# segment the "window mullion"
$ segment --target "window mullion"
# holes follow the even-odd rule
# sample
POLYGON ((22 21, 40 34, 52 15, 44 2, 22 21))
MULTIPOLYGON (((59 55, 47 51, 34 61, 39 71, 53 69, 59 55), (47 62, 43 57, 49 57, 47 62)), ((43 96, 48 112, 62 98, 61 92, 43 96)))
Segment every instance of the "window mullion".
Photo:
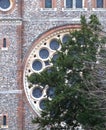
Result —
POLYGON ((77 8, 76 7, 76 0, 73 0, 73 9, 77 8))

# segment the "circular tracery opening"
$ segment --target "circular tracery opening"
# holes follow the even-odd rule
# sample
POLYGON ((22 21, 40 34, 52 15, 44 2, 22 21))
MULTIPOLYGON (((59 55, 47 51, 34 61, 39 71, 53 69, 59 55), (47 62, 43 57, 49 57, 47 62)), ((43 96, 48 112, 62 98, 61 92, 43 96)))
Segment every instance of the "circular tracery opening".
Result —
POLYGON ((66 43, 69 38, 69 34, 65 34, 62 39, 62 42, 65 43, 66 43))
POLYGON ((59 45, 60 46, 58 41, 56 39, 52 39, 50 43, 50 47, 52 50, 56 50, 59 49, 59 45))
POLYGON ((49 57, 49 53, 48 49, 44 48, 42 48, 39 53, 39 56, 43 59, 47 59, 49 57))
POLYGON ((40 98, 42 95, 42 89, 39 87, 35 87, 32 92, 33 97, 36 98, 40 98))
POLYGON ((47 90, 47 96, 51 98, 53 98, 55 95, 55 89, 53 87, 49 87, 47 90))
POLYGON ((0 0, 0 7, 4 9, 5 9, 9 8, 10 4, 10 0, 0 0))
POLYGON ((42 65, 41 61, 37 60, 35 60, 32 65, 33 70, 38 71, 40 71, 42 69, 42 65))
POLYGON ((47 69, 50 74, 51 70, 50 67, 54 64, 51 64, 51 60, 55 61, 58 57, 58 53, 57 55, 56 51, 61 49, 61 46, 58 41, 59 40, 63 41, 64 38, 66 40, 69 33, 69 30, 66 30, 66 32, 58 32, 54 34, 52 34, 41 41, 40 43, 36 44, 29 56, 26 63, 24 73, 24 86, 26 93, 28 99, 30 104, 37 114, 39 115, 41 111, 45 109, 45 102, 47 101, 47 97, 50 101, 55 95, 55 91, 54 87, 44 86, 38 84, 34 85, 33 84, 31 88, 30 86, 29 88, 30 84, 28 81, 27 76, 28 76, 33 73, 39 73, 43 71, 45 69, 47 69), (57 40, 57 35, 61 36, 60 37, 59 36, 57 40), (30 72, 28 71, 29 69, 30 71, 30 72))
POLYGON ((43 110, 45 109, 46 99, 42 99, 39 104, 40 109, 43 110))

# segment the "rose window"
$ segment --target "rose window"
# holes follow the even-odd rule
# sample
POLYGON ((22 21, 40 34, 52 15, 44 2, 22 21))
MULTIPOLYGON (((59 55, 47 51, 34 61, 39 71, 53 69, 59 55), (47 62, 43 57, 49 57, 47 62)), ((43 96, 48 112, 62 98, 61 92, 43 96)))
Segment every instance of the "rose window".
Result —
POLYGON ((38 115, 40 115, 40 112, 45 109, 45 104, 47 97, 51 100, 55 95, 54 94, 54 87, 50 86, 42 86, 44 85, 39 86, 37 83, 35 84, 34 85, 29 82, 28 81, 27 76, 29 76, 33 73, 39 73, 43 71, 44 69, 48 69, 48 73, 50 70, 50 68, 52 65, 50 61, 51 61, 52 58, 54 62, 58 57, 57 53, 56 55, 56 50, 60 50, 61 48, 61 46, 58 41, 59 40, 63 41, 61 42, 66 42, 66 40, 68 40, 69 33, 69 29, 68 29, 64 31, 59 31, 53 34, 51 34, 44 39, 39 42, 40 43, 35 44, 35 46, 32 50, 30 54, 27 59, 24 70, 24 86, 25 92, 27 96, 29 102, 31 106, 38 115))

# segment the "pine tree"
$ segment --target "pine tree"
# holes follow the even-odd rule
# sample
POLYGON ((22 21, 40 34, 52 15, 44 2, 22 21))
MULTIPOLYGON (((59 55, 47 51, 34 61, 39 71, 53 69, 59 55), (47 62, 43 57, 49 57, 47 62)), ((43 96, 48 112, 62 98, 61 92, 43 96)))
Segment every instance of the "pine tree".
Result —
POLYGON ((70 33, 68 40, 64 43, 63 43, 59 40, 60 45, 61 43, 61 51, 57 51, 58 56, 56 60, 51 60, 52 64, 54 65, 50 68, 43 71, 39 74, 34 73, 27 79, 33 84, 43 84, 43 86, 49 85, 47 86, 52 87, 53 91, 52 95, 47 95, 47 99, 45 102, 45 110, 41 112, 41 116, 32 121, 35 123, 39 123, 40 128, 41 130, 45 129, 45 127, 49 125, 51 126, 51 130, 62 130, 60 129, 69 130, 69 129, 74 130, 78 127, 81 127, 86 130, 105 130, 106 128, 105 124, 106 120, 105 105, 103 108, 103 103, 105 100, 104 91, 102 90, 101 92, 102 85, 103 85, 100 81, 101 76, 98 76, 98 66, 97 62, 99 61, 101 54, 103 55, 105 53, 100 53, 102 49, 105 42, 101 25, 96 15, 90 15, 88 22, 85 17, 86 16, 81 16, 81 26, 80 30, 76 30, 70 33))

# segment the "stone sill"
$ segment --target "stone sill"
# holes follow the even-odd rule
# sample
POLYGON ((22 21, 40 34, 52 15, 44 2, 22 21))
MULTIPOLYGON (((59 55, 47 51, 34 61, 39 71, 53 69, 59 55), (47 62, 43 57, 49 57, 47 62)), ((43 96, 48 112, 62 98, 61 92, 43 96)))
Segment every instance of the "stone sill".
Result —
POLYGON ((87 8, 62 8, 62 11, 87 11, 87 8))
POLYGON ((106 8, 92 8, 92 11, 106 11, 106 8))
POLYGON ((41 8, 40 11, 57 11, 57 8, 41 8))
POLYGON ((8 128, 8 125, 1 125, 0 129, 5 128, 5 129, 8 128))
POLYGON ((2 47, 1 50, 3 51, 7 51, 9 49, 6 47, 2 47))

